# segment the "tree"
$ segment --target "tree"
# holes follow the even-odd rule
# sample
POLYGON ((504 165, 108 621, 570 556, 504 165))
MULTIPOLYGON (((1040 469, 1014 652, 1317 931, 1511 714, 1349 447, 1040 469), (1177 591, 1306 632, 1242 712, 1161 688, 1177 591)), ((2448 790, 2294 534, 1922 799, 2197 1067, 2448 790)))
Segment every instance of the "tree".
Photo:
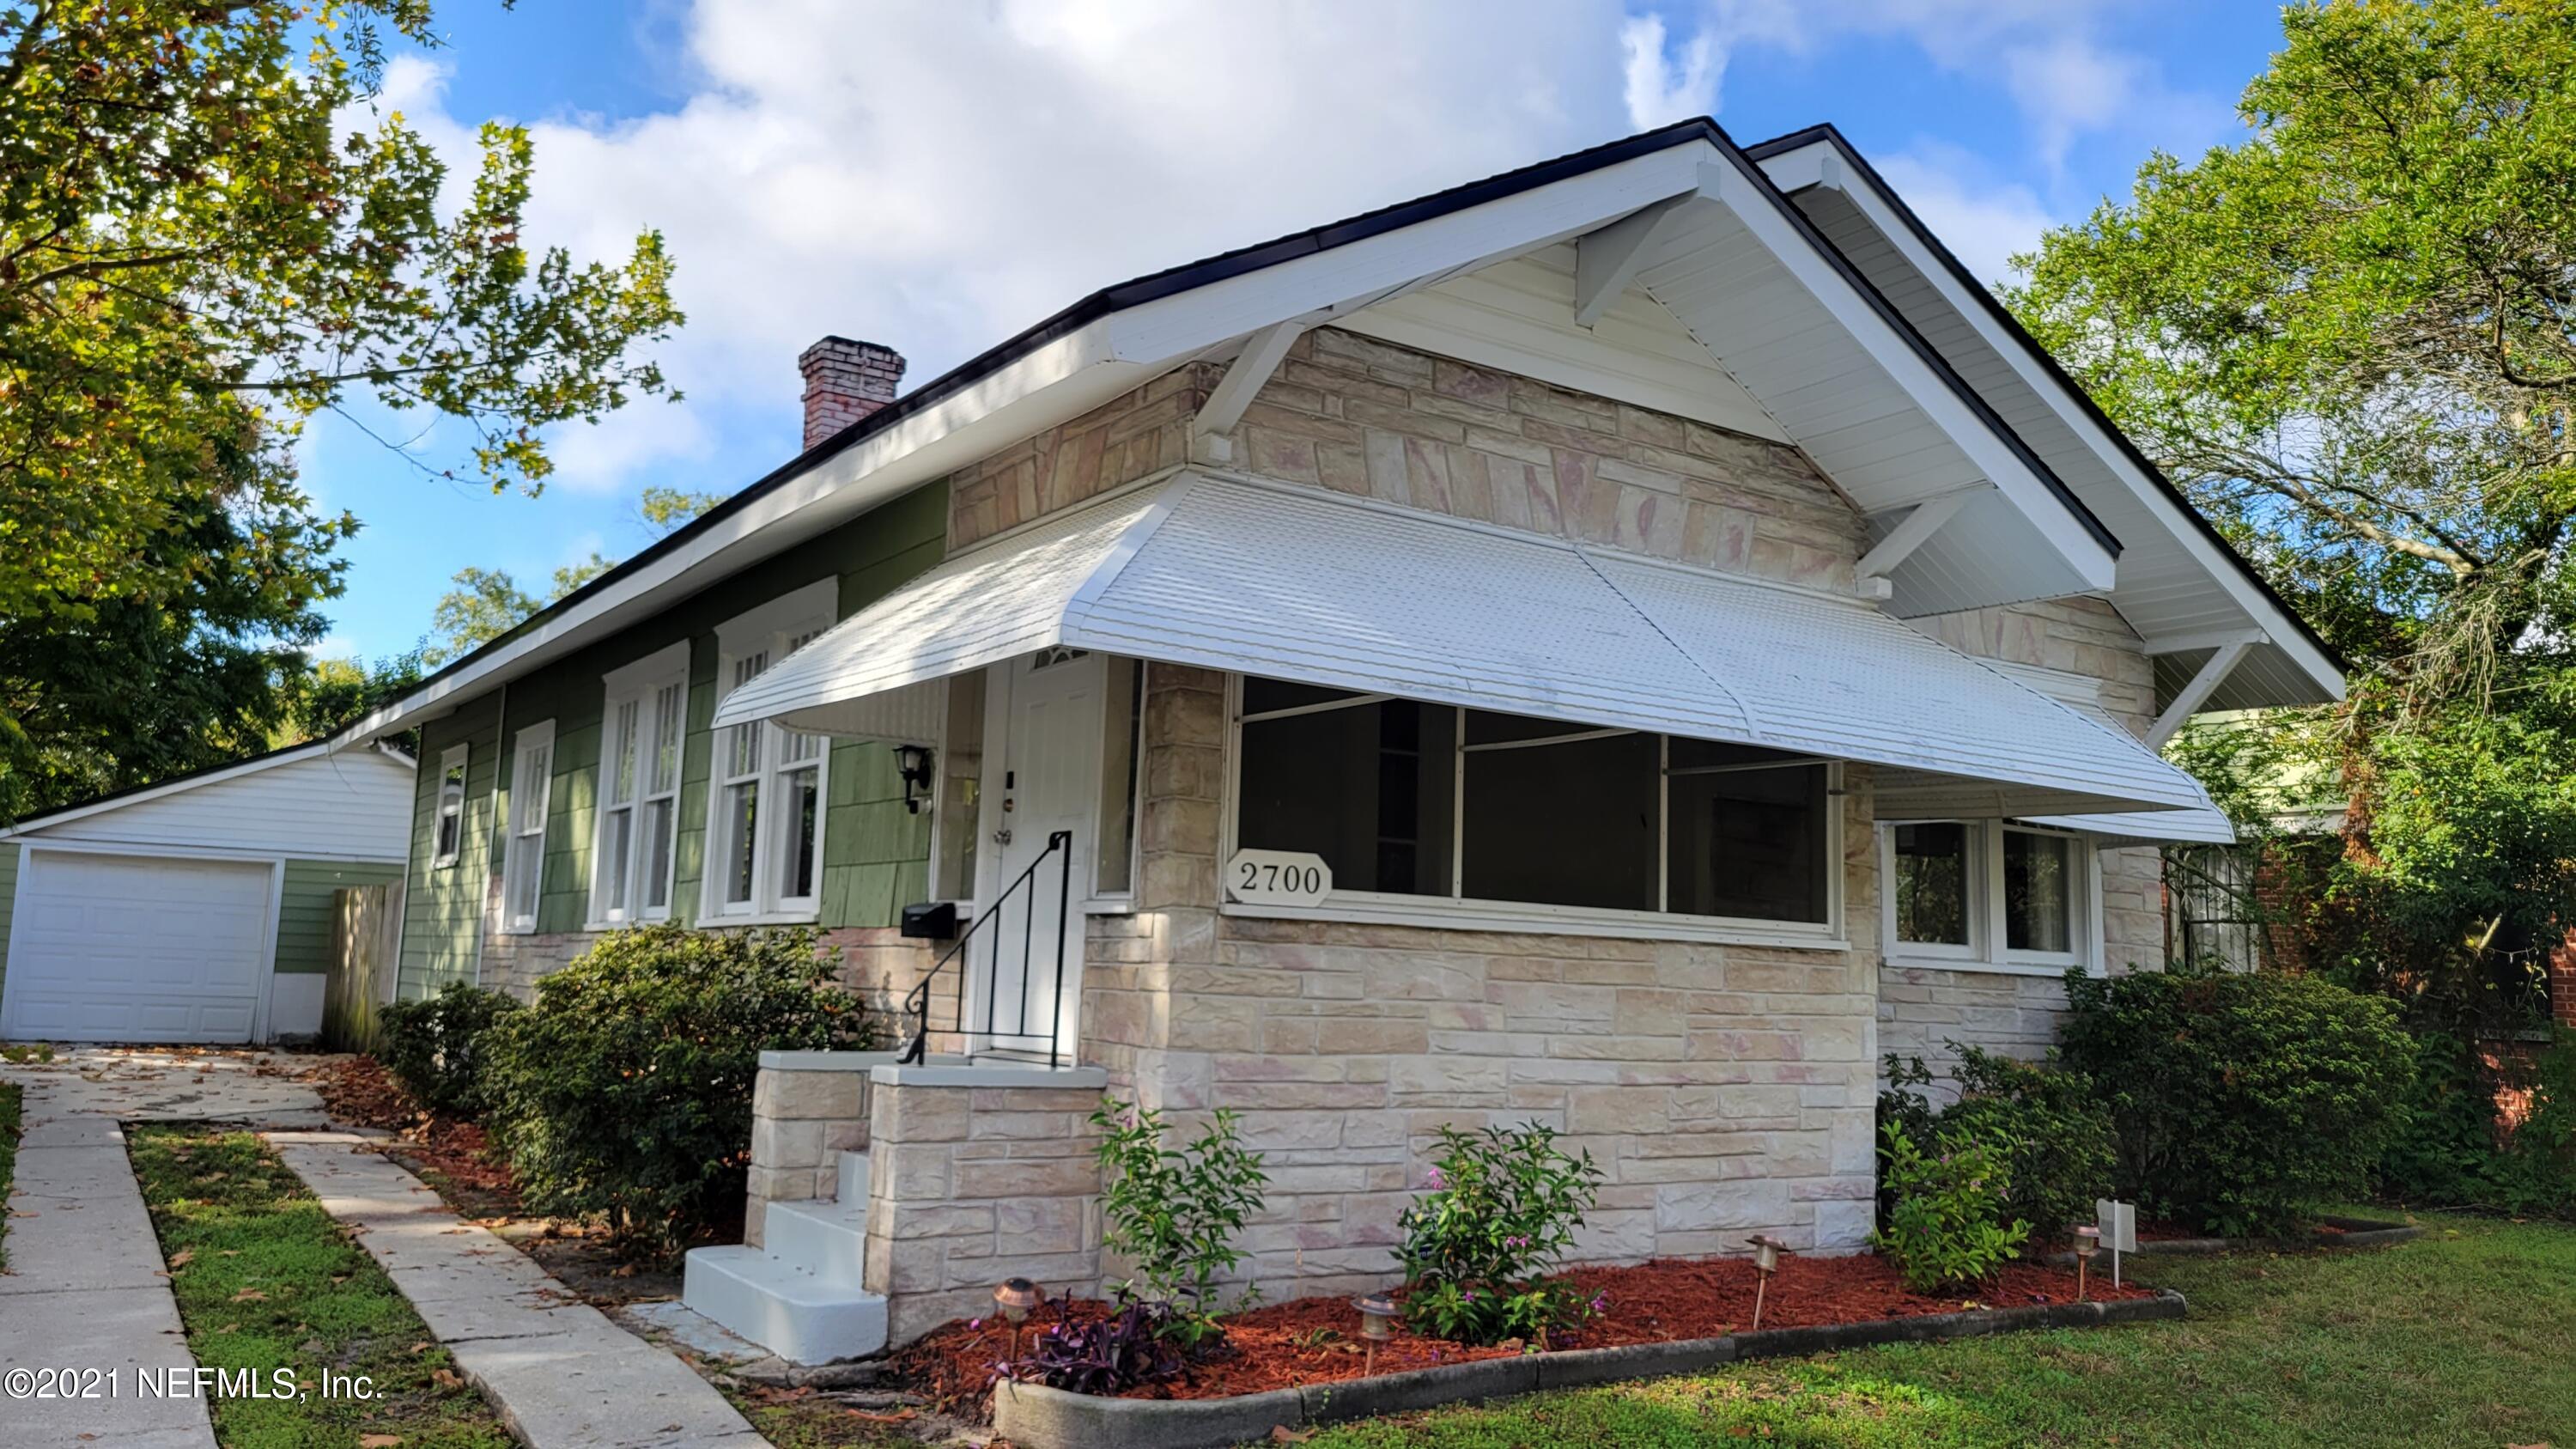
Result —
MULTIPOLYGON (((327 737, 401 697, 419 683, 424 675, 421 647, 371 662, 357 658, 315 659, 287 691, 285 719, 271 737, 271 744, 280 746, 327 737)), ((393 741, 408 746, 415 742, 408 731, 393 741)))
POLYGON ((288 449, 306 419, 360 400, 463 427, 475 475, 495 487, 539 487, 549 470, 539 431, 554 421, 595 420, 633 397, 667 391, 657 367, 634 354, 679 324, 659 235, 644 233, 621 265, 577 265, 561 250, 532 254, 519 238, 532 161, 524 130, 485 126, 478 173, 462 206, 439 212, 446 167, 422 137, 374 103, 388 39, 435 44, 427 0, 132 0, 112 6, 0 0, 0 630, 12 643, 0 667, 0 817, 203 763, 277 728, 320 622, 311 606, 340 590, 330 548, 356 520, 316 515, 295 482, 288 449))
POLYGON ((2285 11, 2285 46, 2243 96, 2247 137, 2189 162, 2158 154, 2141 169, 2132 195, 2046 237, 2008 302, 2113 416, 2357 667, 2349 705, 2262 722, 2195 760, 2215 775, 2246 762, 2338 778, 2350 803, 2345 848, 2320 893, 2332 954, 2350 972, 2464 1010, 2525 970, 2576 918, 2576 801, 2562 783, 2576 756, 2576 571, 2576 88, 2576 11, 2562 0, 2325 0, 2285 11))
POLYGON ((144 567, 169 570, 177 583, 148 597, 110 596, 87 609, 0 616, 0 822, 241 757, 266 748, 285 716, 288 685, 304 668, 299 649, 319 638, 327 627, 316 604, 338 590, 342 562, 330 556, 348 524, 310 520, 291 504, 283 507, 208 507, 144 537, 144 567))
MULTIPOLYGON (((511 573, 469 566, 452 576, 454 587, 440 598, 433 611, 433 635, 420 652, 422 662, 435 668, 493 641, 542 608, 564 598, 614 567, 615 562, 594 549, 585 560, 553 570, 551 592, 541 601, 520 588, 511 573)), ((723 494, 686 492, 653 484, 643 490, 638 506, 639 518, 660 537, 669 534, 724 498, 723 494)))
POLYGON ((642 490, 638 506, 638 516, 647 529, 657 538, 668 535, 723 501, 727 495, 710 492, 691 492, 659 485, 649 485, 642 490))
POLYGON ((2140 172, 2133 196, 2046 237, 2011 305, 2106 407, 2354 659, 2433 698, 2491 683, 2535 622, 2561 623, 2569 605, 2564 548, 2576 509, 2576 145, 2576 15, 2560 0, 2342 0, 2285 11, 2287 46, 2242 100, 2251 136, 2190 163, 2158 154, 2140 172))

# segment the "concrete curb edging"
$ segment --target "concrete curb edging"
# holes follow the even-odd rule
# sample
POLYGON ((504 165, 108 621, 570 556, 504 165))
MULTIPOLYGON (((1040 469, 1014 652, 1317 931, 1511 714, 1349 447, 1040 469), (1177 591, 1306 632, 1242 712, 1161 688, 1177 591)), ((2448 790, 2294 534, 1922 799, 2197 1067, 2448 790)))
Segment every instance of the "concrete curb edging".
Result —
POLYGON ((1366 1378, 1217 1399, 1169 1400, 1101 1398, 1032 1384, 1004 1381, 994 1387, 994 1434, 1024 1449, 1209 1449, 1268 1438, 1274 1428, 1302 1429, 1351 1419, 1500 1398, 1540 1390, 1691 1373, 1733 1362, 1895 1342, 1918 1342, 2017 1331, 2180 1319, 2188 1311, 2183 1295, 2167 1288, 2152 1298, 1991 1309, 1739 1334, 1713 1338, 1485 1359, 1366 1378))

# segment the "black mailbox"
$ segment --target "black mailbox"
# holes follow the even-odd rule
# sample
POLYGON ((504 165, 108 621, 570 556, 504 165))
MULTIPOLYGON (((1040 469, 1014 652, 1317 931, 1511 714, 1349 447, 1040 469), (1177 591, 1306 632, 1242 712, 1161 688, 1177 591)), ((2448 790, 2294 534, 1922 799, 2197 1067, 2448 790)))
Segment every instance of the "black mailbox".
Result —
POLYGON ((954 902, 907 904, 902 911, 900 931, 904 937, 943 940, 954 939, 958 929, 957 911, 954 902))

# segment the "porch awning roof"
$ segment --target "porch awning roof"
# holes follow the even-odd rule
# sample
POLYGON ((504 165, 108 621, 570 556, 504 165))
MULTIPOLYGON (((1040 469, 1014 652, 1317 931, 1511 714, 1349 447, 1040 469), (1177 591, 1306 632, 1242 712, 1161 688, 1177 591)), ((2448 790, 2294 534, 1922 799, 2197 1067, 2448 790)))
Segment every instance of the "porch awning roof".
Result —
POLYGON ((1300 487, 1190 472, 1044 521, 950 559, 824 634, 723 699, 717 726, 767 719, 810 732, 880 736, 895 692, 1056 645, 1597 726, 1625 727, 1875 764, 1881 814, 1995 816, 2187 809, 2208 803, 2196 784, 2134 740, 1854 599, 1755 582, 1300 487))

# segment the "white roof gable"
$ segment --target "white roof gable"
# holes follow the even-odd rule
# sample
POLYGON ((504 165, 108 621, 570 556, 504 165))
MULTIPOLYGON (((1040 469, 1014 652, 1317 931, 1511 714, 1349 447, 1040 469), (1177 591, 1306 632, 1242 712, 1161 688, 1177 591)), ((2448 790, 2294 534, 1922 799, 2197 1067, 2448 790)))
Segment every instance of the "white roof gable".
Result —
POLYGON ((415 771, 409 758, 387 748, 329 754, 319 742, 24 821, 0 837, 35 842, 74 842, 302 858, 402 861, 407 855, 412 818, 415 771))
POLYGON ((1833 244, 2120 539, 2123 545, 2109 599, 2157 658, 2159 694, 2171 697, 2218 648, 2240 640, 2254 645, 2201 707, 2211 709, 2311 703, 2342 697, 2342 672, 2330 653, 2209 528, 1919 222, 1880 177, 1828 127, 1754 147, 1764 167, 1833 244))
POLYGON ((1327 322, 1388 335, 1410 327, 1421 344, 1791 443, 1806 450, 1884 533, 1922 503, 1953 500, 1966 506, 1890 574, 1899 608, 1916 612, 2109 588, 2119 542, 1712 123, 1696 120, 1105 290, 888 407, 338 737, 335 749, 373 738, 581 647, 762 558, 1185 363, 1231 357, 1266 328, 1327 322), (1581 304, 1552 319, 1499 301, 1502 291, 1560 286, 1569 245, 1581 304))

